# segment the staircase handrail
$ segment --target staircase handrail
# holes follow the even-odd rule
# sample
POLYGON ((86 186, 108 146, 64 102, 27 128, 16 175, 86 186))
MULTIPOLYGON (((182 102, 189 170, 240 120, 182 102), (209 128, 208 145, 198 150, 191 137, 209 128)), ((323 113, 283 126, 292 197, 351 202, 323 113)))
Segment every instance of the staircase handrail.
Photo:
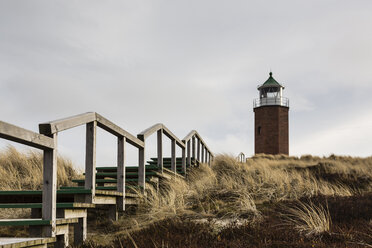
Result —
POLYGON ((43 150, 43 180, 42 203, 42 220, 51 220, 51 225, 43 226, 43 235, 49 237, 54 237, 56 233, 56 201, 57 179, 57 166, 56 143, 56 139, 52 134, 52 137, 48 137, 20 127, 1 121, 0 122, 0 138, 16 142, 25 145, 43 150))
MULTIPOLYGON (((185 144, 175 135, 162 123, 158 123, 144 130, 136 136, 145 143, 148 137, 156 132, 157 132, 157 165, 160 171, 163 172, 163 149, 162 134, 166 135, 171 141, 171 170, 175 173, 177 173, 176 156, 176 144, 182 149, 182 172, 186 174, 186 159, 185 155, 186 153, 185 148, 186 150, 185 144)), ((145 186, 145 156, 144 151, 139 156, 139 181, 140 185, 145 186)))
POLYGON ((138 148, 139 155, 144 149, 144 142, 96 112, 89 112, 49 122, 39 124, 39 130, 41 134, 50 135, 56 135, 60 132, 82 125, 86 125, 86 150, 85 173, 84 189, 91 189, 91 193, 85 200, 85 202, 90 203, 94 202, 96 186, 96 134, 97 126, 116 136, 118 140, 117 174, 117 191, 122 193, 120 199, 118 208, 123 211, 125 207, 125 144, 128 143, 138 148))
POLYGON ((101 115, 95 112, 89 112, 73 116, 44 123, 39 124, 40 133, 49 135, 50 134, 58 133, 59 132, 96 121, 98 126, 116 136, 121 136, 126 138, 128 143, 130 143, 138 148, 144 147, 144 143, 139 139, 125 130, 121 128, 101 115))
POLYGON ((191 165, 191 157, 195 158, 203 163, 204 162, 208 162, 209 166, 214 157, 214 155, 204 141, 201 136, 196 130, 191 130, 182 140, 187 147, 187 156, 188 160, 187 163, 191 165), (195 155, 195 139, 199 140, 198 141, 197 146, 197 152, 195 155), (200 157, 200 145, 202 149, 201 153, 201 160, 200 157), (190 139, 192 143, 191 145, 190 143, 190 139), (191 150, 192 154, 191 156, 190 152, 191 150), (204 154, 204 149, 205 151, 205 157, 204 154))
POLYGON ((174 139, 179 146, 185 148, 185 144, 175 135, 163 124, 162 123, 158 123, 144 130, 136 136, 138 137, 142 137, 140 139, 142 138, 145 139, 153 134, 159 130, 163 130, 163 132, 168 138, 173 139, 174 139))

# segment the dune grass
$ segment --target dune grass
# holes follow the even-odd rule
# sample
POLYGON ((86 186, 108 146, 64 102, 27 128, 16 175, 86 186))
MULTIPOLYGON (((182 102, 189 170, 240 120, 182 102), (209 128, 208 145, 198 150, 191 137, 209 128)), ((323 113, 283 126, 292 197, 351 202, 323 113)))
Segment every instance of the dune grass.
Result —
MULTIPOLYGON (((342 156, 319 157, 307 155, 299 157, 260 155, 249 158, 246 163, 239 163, 232 155, 217 155, 211 167, 203 163, 197 168, 191 168, 186 179, 161 180, 159 192, 149 186, 145 194, 137 192, 142 201, 135 208, 131 208, 116 222, 112 222, 96 214, 96 219, 89 219, 89 228, 93 232, 85 246, 144 247, 182 247, 186 244, 190 247, 208 246, 213 247, 263 247, 269 245, 280 247, 314 247, 343 247, 339 244, 347 243, 349 247, 359 247, 358 244, 371 244, 372 239, 370 235, 372 214, 372 157, 364 158, 357 158, 342 156)), ((21 189, 41 189, 42 155, 34 152, 21 153, 12 147, 0 152, 0 190, 21 189)), ((78 176, 69 160, 58 158, 58 185, 69 185, 72 178, 78 176)))
MULTIPOLYGON (((0 152, 0 190, 36 190, 41 189, 42 183, 43 158, 41 152, 30 151, 26 152, 20 152, 12 146, 8 146, 6 149, 0 152)), ((65 158, 58 157, 57 178, 58 185, 71 185, 71 179, 75 177, 77 173, 71 161, 65 158)))
MULTIPOLYGON (((21 152, 16 149, 12 146, 8 146, 7 148, 0 152, 0 190, 42 190, 42 172, 43 160, 42 153, 33 151, 21 152)), ((58 157, 57 181, 59 185, 71 185, 71 179, 78 175, 71 161, 66 158, 58 157)), ((0 218, 22 218, 30 215, 30 209, 0 209, 0 218)), ((1 227, 2 234, 7 233, 12 234, 12 229, 1 227)), ((25 233, 24 232, 16 232, 19 234, 25 233)))
MULTIPOLYGON (((268 213, 277 203, 281 206, 275 210, 276 229, 282 229, 284 224, 290 224, 292 232, 307 237, 322 235, 329 232, 332 228, 331 214, 324 203, 312 203, 305 200, 320 197, 339 197, 343 199, 354 196, 358 197, 372 192, 372 158, 359 158, 332 156, 323 158, 310 156, 297 157, 262 155, 258 155, 248 159, 246 163, 239 163, 233 156, 225 155, 218 155, 210 168, 206 163, 190 170, 186 180, 177 180, 162 181, 159 194, 149 188, 146 196, 141 194, 142 200, 134 214, 126 215, 102 233, 107 244, 111 244, 121 238, 124 243, 131 246, 135 242, 144 243, 139 241, 159 224, 158 228, 164 228, 175 223, 195 223, 200 227, 207 225, 212 231, 212 236, 233 225, 240 230, 240 226, 255 226, 265 222, 268 217, 268 213), (133 236, 130 240, 128 233, 133 236)), ((103 238, 98 235, 90 240, 94 243, 103 238)), ((161 247, 161 242, 157 240, 155 245, 150 247, 161 247)), ((104 221, 101 225, 107 227, 104 221)), ((333 205, 332 209, 338 208, 333 205)), ((267 230, 277 231, 269 228, 267 230)))
POLYGON ((284 222, 290 225, 293 225, 295 229, 301 233, 303 233, 308 237, 313 236, 317 236, 330 231, 331 223, 331 217, 329 211, 328 206, 324 207, 321 205, 318 206, 312 202, 308 203, 299 202, 292 207, 284 208, 283 211, 284 211, 283 216, 284 222))

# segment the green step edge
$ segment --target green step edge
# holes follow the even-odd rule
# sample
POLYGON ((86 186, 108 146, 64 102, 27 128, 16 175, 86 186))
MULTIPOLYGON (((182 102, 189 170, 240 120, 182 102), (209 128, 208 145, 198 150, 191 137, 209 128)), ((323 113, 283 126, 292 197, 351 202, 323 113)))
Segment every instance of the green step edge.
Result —
MULTIPOLYGON (((99 172, 95 174, 97 175, 95 176, 106 176, 108 177, 113 176, 117 176, 117 173, 115 172, 99 172)), ((127 175, 125 176, 135 176, 139 174, 136 172, 130 172, 125 174, 127 175)), ((146 177, 147 175, 150 176, 155 176, 158 174, 155 172, 146 172, 146 177)), ((82 174, 85 175, 85 173, 82 174)))
MULTIPOLYGON (((0 226, 22 226, 41 225, 51 225, 52 221, 51 220, 33 219, 18 219, 20 220, 15 219, 13 220, 0 220, 0 226)), ((57 225, 64 224, 77 223, 77 218, 72 218, 70 219, 57 219, 56 222, 57 225)))
MULTIPOLYGON (((166 160, 171 160, 171 157, 163 157, 163 161, 166 160)), ((149 158, 154 161, 156 160, 156 162, 158 158, 156 157, 151 157, 153 158, 149 158)), ((182 157, 176 157, 176 160, 182 160, 182 157)), ((193 157, 191 157, 191 160, 197 160, 193 157)), ((187 160, 187 157, 186 158, 187 160)))
MULTIPOLYGON (((117 187, 115 186, 96 186, 96 189, 99 190, 117 190, 117 187)), ((73 187, 68 186, 64 186, 60 188, 63 189, 84 189, 84 187, 82 186, 71 186, 73 187)), ((140 188, 137 186, 132 186, 126 185, 125 188, 127 189, 140 188)))
MULTIPOLYGON (((0 191, 0 195, 42 195, 42 191, 40 190, 17 190, 13 191, 0 191)), ((57 190, 57 194, 90 194, 92 190, 88 189, 80 189, 78 190, 57 190)))
MULTIPOLYGON (((96 179, 96 183, 117 183, 117 180, 115 179, 96 179)), ((85 182, 85 179, 73 179, 72 182, 77 183, 81 183, 85 182)), ((127 179, 124 181, 129 182, 137 182, 138 180, 138 178, 129 178, 131 179, 127 179)), ((146 178, 146 182, 150 182, 150 179, 146 178)))
POLYGON ((33 220, 29 219, 31 220, 23 220, 15 221, 17 220, 11 221, 6 221, 0 220, 0 226, 23 226, 40 225, 51 225, 52 220, 33 220))
MULTIPOLYGON (((115 167, 96 167, 97 172, 98 171, 111 170, 117 170, 117 169, 116 165, 115 167)), ((138 166, 134 167, 126 167, 126 171, 138 171, 138 166)), ((146 169, 153 170, 155 170, 159 168, 156 166, 150 165, 146 165, 146 169)))

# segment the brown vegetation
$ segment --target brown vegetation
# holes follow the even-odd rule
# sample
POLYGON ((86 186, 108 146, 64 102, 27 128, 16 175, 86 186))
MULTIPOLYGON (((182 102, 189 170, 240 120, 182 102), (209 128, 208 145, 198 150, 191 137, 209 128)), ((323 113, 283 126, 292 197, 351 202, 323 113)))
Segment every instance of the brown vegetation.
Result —
POLYGON ((108 225, 104 222, 97 227, 103 234, 91 238, 86 246, 151 247, 318 247, 365 247, 372 246, 371 226, 372 212, 372 158, 359 158, 332 156, 325 158, 309 156, 295 157, 263 155, 254 156, 245 163, 239 163, 232 156, 221 155, 216 158, 211 168, 205 165, 191 170, 187 181, 180 180, 164 182, 160 194, 149 191, 147 197, 143 197, 143 203, 139 205, 134 214, 123 216, 119 222, 108 225))
MULTIPOLYGON (((84 247, 248 247, 372 247, 372 158, 358 158, 334 156, 323 158, 311 156, 294 157, 263 155, 254 156, 245 163, 239 163, 232 156, 218 155, 210 168, 206 164, 190 170, 187 180, 162 181, 159 193, 149 189, 146 196, 140 194, 142 201, 136 208, 129 208, 117 223, 99 217, 89 223, 90 236, 84 247)), ((36 153, 21 154, 11 147, 0 154, 0 189, 40 189, 41 175, 41 155, 36 153)), ((76 174, 69 160, 59 160, 59 183, 65 185, 76 174)))

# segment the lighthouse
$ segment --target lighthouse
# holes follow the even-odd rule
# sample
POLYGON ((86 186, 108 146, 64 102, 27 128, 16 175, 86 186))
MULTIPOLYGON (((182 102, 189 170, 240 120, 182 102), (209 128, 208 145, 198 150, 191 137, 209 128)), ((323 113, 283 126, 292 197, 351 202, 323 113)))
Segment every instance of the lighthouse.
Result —
POLYGON ((289 154, 289 123, 288 119, 289 107, 289 102, 288 98, 283 97, 283 93, 284 87, 273 78, 272 72, 270 72, 269 77, 262 85, 258 86, 259 98, 254 100, 253 105, 255 120, 255 154, 261 153, 270 154, 289 154))

